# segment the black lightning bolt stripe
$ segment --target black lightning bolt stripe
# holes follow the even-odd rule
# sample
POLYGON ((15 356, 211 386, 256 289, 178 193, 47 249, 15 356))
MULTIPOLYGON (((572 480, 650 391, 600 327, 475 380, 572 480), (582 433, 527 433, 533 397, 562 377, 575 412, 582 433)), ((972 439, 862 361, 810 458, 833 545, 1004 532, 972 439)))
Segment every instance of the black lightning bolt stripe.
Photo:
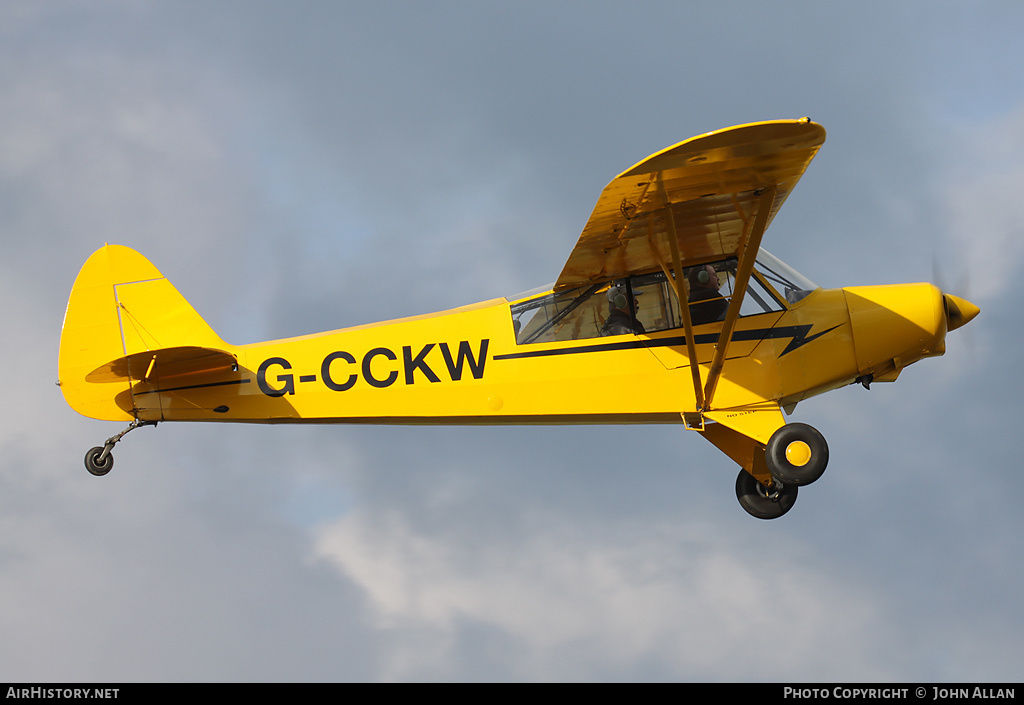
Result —
POLYGON ((792 337, 791 343, 780 353, 781 357, 806 344, 838 328, 840 324, 827 329, 810 336, 808 334, 813 326, 811 323, 806 325, 785 327, 771 329, 772 335, 766 337, 777 338, 792 337))
MULTIPOLYGON (((531 350, 494 356, 493 360, 517 359, 586 353, 616 351, 652 347, 662 347, 683 346, 687 343, 684 335, 655 340, 631 340, 607 343, 595 343, 564 348, 531 350)), ((814 324, 795 325, 771 328, 735 331, 732 336, 731 341, 758 341, 766 339, 792 339, 786 348, 780 354, 780 358, 840 326, 838 325, 813 335, 807 336, 814 324)), ((695 344, 717 343, 719 335, 713 333, 695 335, 695 344)))

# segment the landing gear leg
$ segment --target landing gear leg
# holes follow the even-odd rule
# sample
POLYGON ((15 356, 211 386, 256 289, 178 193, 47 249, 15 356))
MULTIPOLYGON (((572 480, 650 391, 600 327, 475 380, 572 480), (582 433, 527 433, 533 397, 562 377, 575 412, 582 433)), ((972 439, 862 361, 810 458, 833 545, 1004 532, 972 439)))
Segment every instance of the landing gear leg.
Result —
POLYGON ((736 481, 736 492, 737 498, 743 509, 756 518, 765 519, 772 519, 780 517, 791 509, 797 498, 798 487, 775 480, 767 487, 759 482, 749 473, 745 470, 741 469, 736 481))
POLYGON ((94 476, 103 476, 110 472, 113 466, 113 457, 112 452, 113 446, 117 443, 129 432, 143 426, 156 426, 157 421, 142 421, 136 418, 126 429, 106 440, 103 446, 93 447, 86 454, 84 460, 86 469, 94 476))

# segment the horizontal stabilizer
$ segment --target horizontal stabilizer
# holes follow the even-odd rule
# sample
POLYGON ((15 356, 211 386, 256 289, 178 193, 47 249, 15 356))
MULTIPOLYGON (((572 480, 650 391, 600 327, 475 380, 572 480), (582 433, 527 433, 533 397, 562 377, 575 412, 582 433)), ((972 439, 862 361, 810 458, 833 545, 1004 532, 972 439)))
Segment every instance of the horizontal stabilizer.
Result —
POLYGON ((89 383, 117 382, 126 380, 139 381, 172 378, 228 370, 237 367, 237 358, 230 353, 221 350, 192 346, 181 346, 137 353, 116 359, 97 368, 88 374, 85 379, 89 383))

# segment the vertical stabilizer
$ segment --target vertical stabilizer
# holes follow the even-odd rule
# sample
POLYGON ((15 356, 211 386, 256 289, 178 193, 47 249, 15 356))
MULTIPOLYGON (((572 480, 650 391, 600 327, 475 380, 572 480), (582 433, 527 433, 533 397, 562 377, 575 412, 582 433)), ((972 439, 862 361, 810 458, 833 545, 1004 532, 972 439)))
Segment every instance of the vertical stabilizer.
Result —
POLYGON ((226 345, 164 276, 142 255, 127 247, 106 245, 94 253, 82 267, 71 291, 62 329, 58 364, 61 389, 68 404, 81 414, 97 419, 129 421, 135 417, 129 391, 132 379, 139 376, 130 371, 130 361, 138 359, 140 353, 187 346, 224 350, 226 345), (94 374, 101 370, 127 370, 123 373, 94 374))

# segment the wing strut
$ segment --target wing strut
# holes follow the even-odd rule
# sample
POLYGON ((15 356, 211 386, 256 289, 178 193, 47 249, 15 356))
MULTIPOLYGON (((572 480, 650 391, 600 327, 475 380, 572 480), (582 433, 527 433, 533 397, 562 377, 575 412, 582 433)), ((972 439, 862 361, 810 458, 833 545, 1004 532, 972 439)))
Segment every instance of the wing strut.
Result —
POLYGON ((697 410, 704 410, 704 394, 701 387, 700 369, 697 360, 691 317, 688 304, 689 296, 688 286, 682 270, 681 256, 676 231, 673 210, 670 204, 667 208, 669 232, 669 242, 675 275, 673 279, 676 295, 680 305, 680 312, 683 324, 690 370, 693 382, 697 410))
MULTIPOLYGON (((777 189, 773 186, 764 190, 759 196, 756 215, 753 224, 741 242, 738 252, 739 256, 733 294, 725 318, 705 385, 702 402, 698 394, 698 408, 704 411, 709 411, 722 370, 732 336, 739 314, 763 235, 775 197, 777 189)), ((688 344, 691 336, 687 327, 688 344)))

